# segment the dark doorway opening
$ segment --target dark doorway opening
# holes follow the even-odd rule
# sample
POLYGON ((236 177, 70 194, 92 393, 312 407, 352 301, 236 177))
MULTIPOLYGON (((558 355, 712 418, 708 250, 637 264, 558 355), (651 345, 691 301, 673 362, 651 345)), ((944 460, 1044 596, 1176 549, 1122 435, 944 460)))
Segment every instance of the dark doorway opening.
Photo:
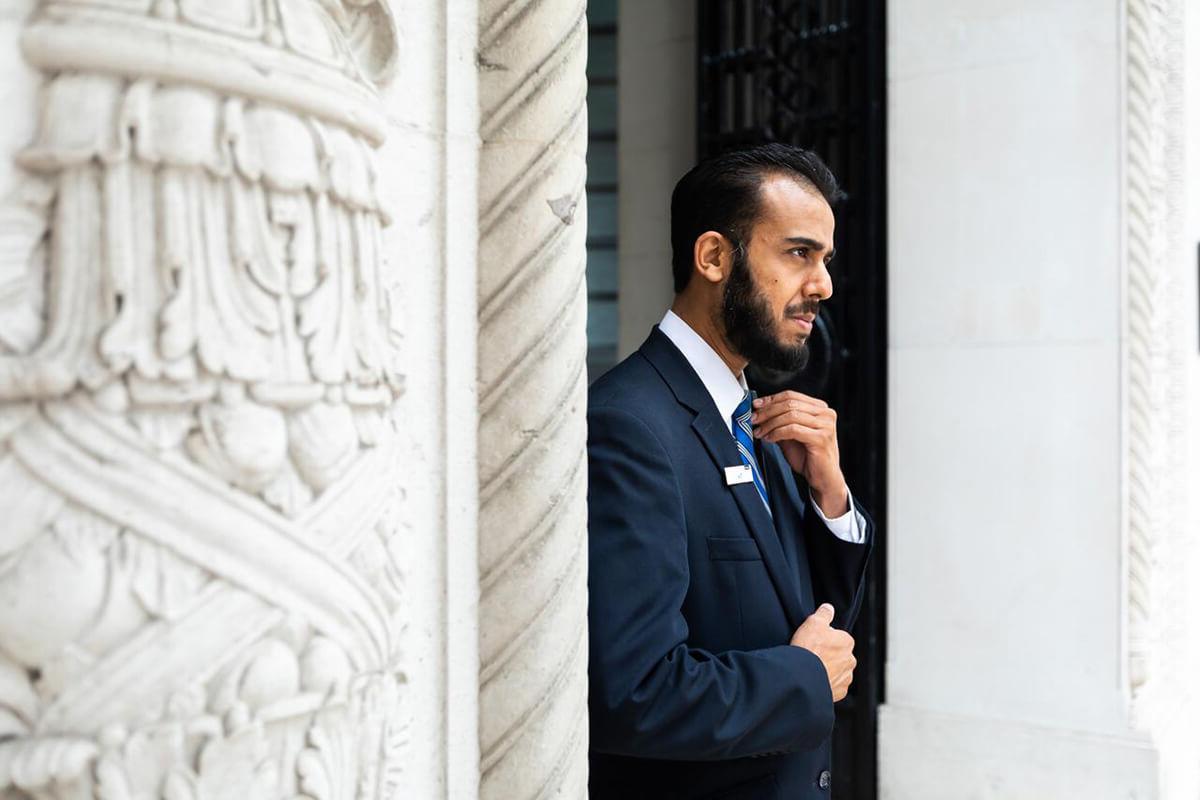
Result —
POLYGON ((877 709, 883 698, 886 539, 885 446, 886 426, 885 35, 884 4, 875 0, 700 0, 698 7, 697 147, 699 156, 773 140, 811 148, 827 160, 849 197, 836 211, 837 257, 832 267, 835 295, 823 305, 811 341, 810 364, 797 375, 748 370, 749 381, 762 394, 790 388, 824 399, 838 411, 843 467, 854 495, 871 511, 878 532, 864 605, 854 632, 859 663, 850 696, 838 706, 834 746, 834 796, 842 800, 874 800, 877 796, 877 709))

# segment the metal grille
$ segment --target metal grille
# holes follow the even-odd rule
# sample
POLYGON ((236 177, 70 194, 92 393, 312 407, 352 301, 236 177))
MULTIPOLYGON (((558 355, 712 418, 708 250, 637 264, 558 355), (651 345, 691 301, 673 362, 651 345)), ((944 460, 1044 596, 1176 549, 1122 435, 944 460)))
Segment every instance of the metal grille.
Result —
POLYGON ((588 211, 587 255, 588 313, 587 328, 588 346, 587 365, 589 381, 597 378, 616 363, 618 324, 617 254, 618 250, 617 212, 618 185, 617 162, 617 101, 618 89, 617 68, 618 0, 588 0, 588 113, 589 135, 587 161, 588 174, 586 187, 588 211))
POLYGON ((748 370, 750 382, 763 394, 789 387, 824 399, 839 411, 839 434, 844 470, 855 496, 873 513, 878 533, 863 611, 854 631, 859 664, 850 696, 838 706, 834 748, 834 796, 842 800, 876 799, 876 713, 883 696, 884 637, 886 346, 884 111, 884 4, 875 0, 701 0, 698 5, 698 151, 701 156, 758 143, 780 141, 811 148, 822 156, 837 175, 849 198, 836 210, 837 257, 832 267, 835 295, 823 305, 811 341, 810 363, 797 375, 748 370))

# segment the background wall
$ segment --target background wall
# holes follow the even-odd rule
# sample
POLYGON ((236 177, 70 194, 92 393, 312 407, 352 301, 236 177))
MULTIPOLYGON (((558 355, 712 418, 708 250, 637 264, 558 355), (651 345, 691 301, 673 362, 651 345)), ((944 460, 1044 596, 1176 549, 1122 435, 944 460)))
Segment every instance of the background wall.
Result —
POLYGON ((1085 12, 1080 3, 1029 1, 984 8, 947 3, 899 3, 890 20, 890 308, 892 575, 889 702, 982 716, 1114 729, 1122 723, 1118 639, 1111 623, 1119 617, 1119 475, 1119 228, 1118 19, 1085 12), (1031 669, 1030 658, 1046 668, 1032 687, 1014 678, 1031 669))
MULTIPOLYGON (((1142 299, 1125 286, 1126 175, 1124 3, 1030 2, 968 4, 895 0, 889 6, 890 509, 887 704, 881 711, 881 796, 896 798, 1158 797, 1158 749, 1133 717, 1127 638, 1128 544, 1125 525, 1127 456, 1122 330, 1142 299)), ((1173 475, 1156 467, 1141 481, 1164 482, 1173 475)), ((1171 611, 1156 604, 1154 631, 1171 611)), ((1187 518, 1175 515, 1172 529, 1186 534, 1187 518)), ((1154 556, 1168 560, 1181 554, 1156 547, 1154 556)))
POLYGON ((695 118, 695 6, 685 0, 664 0, 652 3, 621 0, 619 7, 620 33, 618 40, 619 100, 619 312, 618 361, 637 349, 673 300, 670 261, 669 220, 670 195, 676 181, 694 164, 696 131, 695 118))

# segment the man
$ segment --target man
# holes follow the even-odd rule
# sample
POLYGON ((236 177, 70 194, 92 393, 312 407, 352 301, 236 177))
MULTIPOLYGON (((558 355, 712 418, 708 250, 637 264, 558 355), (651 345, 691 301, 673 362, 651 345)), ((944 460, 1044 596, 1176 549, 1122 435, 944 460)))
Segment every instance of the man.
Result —
POLYGON ((840 469, 834 412, 819 400, 792 391, 753 400, 742 373, 748 362, 792 371, 801 365, 819 302, 830 297, 836 181, 817 156, 797 147, 768 145, 712 158, 683 176, 671 197, 674 304, 638 351, 595 382, 589 393, 589 470, 591 798, 829 798, 833 703, 845 697, 856 664, 849 629, 857 612, 873 533, 868 517, 856 506, 840 469))

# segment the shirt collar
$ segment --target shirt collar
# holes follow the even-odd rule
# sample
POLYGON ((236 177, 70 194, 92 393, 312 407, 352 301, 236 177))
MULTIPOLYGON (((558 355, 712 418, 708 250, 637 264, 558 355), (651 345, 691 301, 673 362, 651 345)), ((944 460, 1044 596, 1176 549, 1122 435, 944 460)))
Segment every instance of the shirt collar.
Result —
POLYGON ((659 329, 680 351, 698 376, 710 395, 722 419, 732 435, 732 416, 748 389, 743 372, 735 375, 712 347, 681 318, 672 311, 668 310, 659 324, 659 329))

